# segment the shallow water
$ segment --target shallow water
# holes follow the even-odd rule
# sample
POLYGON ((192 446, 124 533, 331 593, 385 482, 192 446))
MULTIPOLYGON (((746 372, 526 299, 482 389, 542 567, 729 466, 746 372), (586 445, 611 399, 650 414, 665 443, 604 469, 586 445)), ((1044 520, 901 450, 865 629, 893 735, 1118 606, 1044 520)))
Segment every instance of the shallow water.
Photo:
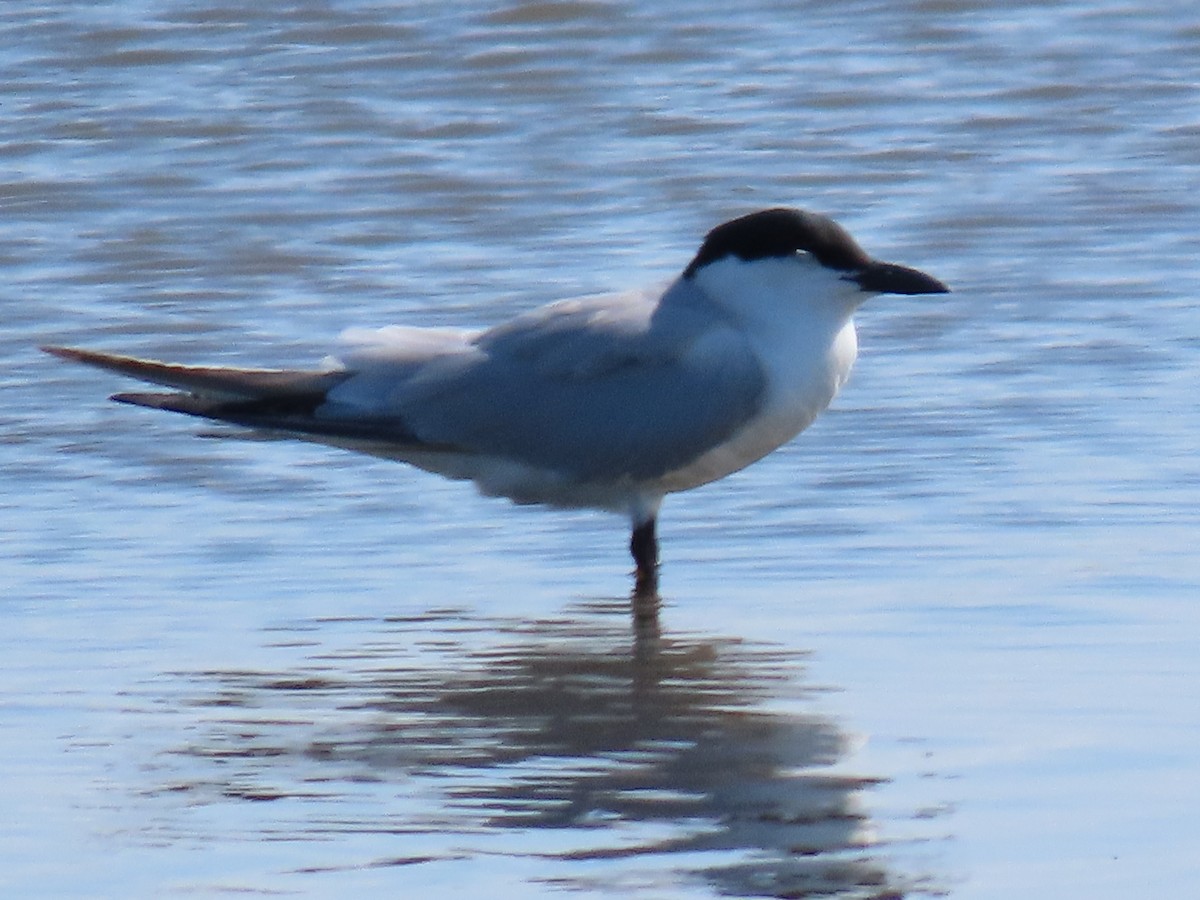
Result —
POLYGON ((740 4, 732 8, 580 2, 469 4, 15 3, 0 9, 0 353, 0 522, 0 888, 15 896, 165 896, 227 893, 704 896, 1188 896, 1197 879, 1197 561, 1200 177, 1199 13, 1182 4, 740 4), (954 286, 949 297, 880 297, 859 314, 860 359, 850 386, 810 431, 754 468, 664 505, 661 630, 639 633, 628 620, 625 524, 601 515, 516 509, 403 467, 312 446, 257 440, 103 402, 122 382, 38 355, 38 343, 71 343, 193 362, 307 366, 349 325, 487 323, 558 296, 651 284, 684 266, 705 230, 728 216, 783 202, 831 212, 878 256, 926 269, 954 286))

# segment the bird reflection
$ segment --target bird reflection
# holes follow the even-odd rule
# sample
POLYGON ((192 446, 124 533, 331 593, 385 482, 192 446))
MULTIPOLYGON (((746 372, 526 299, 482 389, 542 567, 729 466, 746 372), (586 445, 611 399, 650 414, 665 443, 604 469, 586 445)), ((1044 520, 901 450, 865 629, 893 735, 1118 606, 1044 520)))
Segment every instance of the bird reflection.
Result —
MULTIPOLYGON (((465 840, 478 843, 479 852, 545 856, 566 864, 578 861, 580 884, 625 861, 651 862, 682 879, 734 896, 901 897, 904 891, 873 851, 869 824, 859 800, 873 780, 834 773, 832 767, 846 752, 847 739, 827 717, 794 711, 805 706, 798 654, 730 639, 661 636, 653 619, 630 626, 626 604, 595 603, 562 620, 520 624, 472 621, 450 616, 371 624, 371 634, 340 650, 323 647, 290 672, 209 672, 199 676, 206 689, 192 703, 205 712, 197 740, 181 754, 191 761, 193 784, 170 787, 210 793, 210 802, 304 795, 383 782, 398 797, 386 823, 403 854, 404 833, 450 834, 460 855, 465 840)), ((306 835, 347 829, 346 809, 331 823, 310 815, 301 826, 306 835)))

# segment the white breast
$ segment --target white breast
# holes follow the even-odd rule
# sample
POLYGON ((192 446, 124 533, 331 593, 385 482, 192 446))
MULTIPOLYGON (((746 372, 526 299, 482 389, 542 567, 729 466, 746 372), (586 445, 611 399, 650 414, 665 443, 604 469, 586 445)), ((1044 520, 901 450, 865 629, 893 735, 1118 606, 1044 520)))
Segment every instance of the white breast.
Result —
POLYGON ((858 350, 852 315, 863 293, 831 271, 802 257, 749 261, 730 259, 707 267, 697 275, 697 284, 735 316, 761 365, 767 382, 765 399, 759 413, 722 444, 660 480, 663 491, 682 491, 721 478, 750 464, 797 436, 827 407, 847 379, 858 350))
POLYGON ((825 352, 815 359, 803 360, 804 349, 793 348, 795 366, 790 373, 778 373, 769 383, 766 400, 760 413, 729 439, 683 468, 670 473, 661 480, 662 489, 668 492, 682 491, 722 478, 755 462, 789 441, 806 428, 828 406, 847 379, 856 355, 856 336, 853 322, 848 320, 827 347, 825 352))

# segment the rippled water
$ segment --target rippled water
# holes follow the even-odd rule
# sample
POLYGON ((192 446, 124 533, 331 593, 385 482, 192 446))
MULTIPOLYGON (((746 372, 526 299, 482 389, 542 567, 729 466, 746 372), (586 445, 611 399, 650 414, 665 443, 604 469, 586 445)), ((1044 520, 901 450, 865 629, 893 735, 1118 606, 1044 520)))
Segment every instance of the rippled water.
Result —
POLYGON ((671 858, 675 879, 734 893, 876 890, 890 875, 870 854, 870 822, 857 798, 870 780, 827 770, 845 753, 845 740, 834 721, 778 707, 780 688, 801 695, 788 679, 797 667, 787 653, 734 641, 629 634, 625 604, 580 610, 578 619, 476 622, 454 611, 398 621, 319 620, 279 631, 265 661, 287 662, 274 669, 172 673, 172 697, 151 690, 142 703, 193 710, 190 732, 155 765, 154 803, 161 816, 148 841, 229 841, 229 803, 248 807, 233 825, 244 837, 279 835, 294 846, 274 859, 289 866, 272 886, 307 890, 312 879, 328 891, 354 884, 417 888, 448 879, 486 895, 505 882, 518 895, 526 881, 555 888, 598 889, 615 893, 662 887, 662 858, 671 858), (216 820, 181 828, 175 806, 222 809, 216 820), (313 631, 326 643, 314 654, 313 631))
POLYGON ((1187 896, 1197 879, 1198 595, 1200 248, 1200 14, 1187 4, 743 3, 721 7, 583 2, 423 4, 190 2, 69 4, 11 0, 0 9, 0 387, 0 768, 0 888, 12 896, 366 895, 897 896, 1187 896), (674 275, 710 226, 731 215, 782 202, 833 213, 878 256, 926 269, 955 287, 947 298, 880 298, 860 313, 860 364, 836 406, 800 439, 748 471, 664 505, 661 631, 638 633, 628 620, 624 523, 599 515, 515 509, 405 468, 317 447, 247 440, 103 401, 121 382, 38 355, 38 343, 72 343, 193 362, 308 365, 349 325, 487 323, 558 296, 641 285, 674 275))

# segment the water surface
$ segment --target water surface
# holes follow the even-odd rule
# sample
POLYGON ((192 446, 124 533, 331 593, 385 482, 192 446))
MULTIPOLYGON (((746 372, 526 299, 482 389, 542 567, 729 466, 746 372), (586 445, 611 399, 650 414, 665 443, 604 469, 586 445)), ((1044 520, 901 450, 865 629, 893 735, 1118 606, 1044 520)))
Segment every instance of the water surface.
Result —
POLYGON ((1200 15, 1185 4, 742 3, 735 7, 580 2, 461 4, 118 2, 84 5, 14 0, 0 10, 0 387, 0 767, 0 886, 16 896, 152 896, 235 893, 698 896, 1187 896, 1197 877, 1197 529, 1200 519, 1197 275, 1200 15), (488 323, 559 296, 639 286, 675 275, 709 227, 732 215, 784 203, 835 214, 873 254, 928 270, 955 288, 949 297, 878 298, 859 315, 861 358, 848 388, 810 432, 750 470, 664 505, 661 630, 639 634, 627 619, 625 524, 601 515, 516 509, 402 467, 313 446, 251 440, 103 401, 124 383, 38 355, 38 343, 71 343, 192 362, 308 366, 350 325, 488 323))

